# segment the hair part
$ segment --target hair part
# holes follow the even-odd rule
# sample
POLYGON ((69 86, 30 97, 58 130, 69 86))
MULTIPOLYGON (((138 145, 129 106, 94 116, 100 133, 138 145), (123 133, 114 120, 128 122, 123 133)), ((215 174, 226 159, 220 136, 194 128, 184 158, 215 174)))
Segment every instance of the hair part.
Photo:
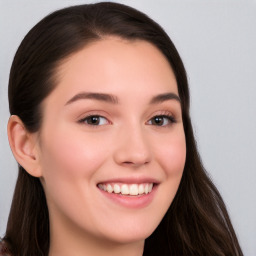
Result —
MULTIPOLYGON (((223 201, 217 190, 207 175, 201 163, 194 138, 193 131, 189 115, 189 91, 186 73, 181 59, 174 45, 166 33, 159 25, 144 14, 130 7, 120 4, 104 2, 95 4, 75 6, 59 10, 47 16, 31 29, 23 40, 16 53, 11 69, 9 83, 9 103, 10 113, 20 117, 28 131, 32 133, 40 130, 43 118, 41 105, 43 100, 53 91, 57 84, 58 78, 58 68, 61 62, 90 43, 98 40, 102 40, 107 36, 116 36, 128 40, 144 40, 151 43, 159 49, 167 59, 176 77, 181 104, 184 129, 186 138, 187 152, 186 162, 182 179, 176 195, 168 211, 155 231, 145 242, 144 256, 157 255, 232 255, 241 256, 242 253, 223 201)), ((43 188, 39 179, 28 174, 20 165, 19 173, 4 239, 13 255, 48 255, 49 249, 49 219, 47 205, 43 188)))

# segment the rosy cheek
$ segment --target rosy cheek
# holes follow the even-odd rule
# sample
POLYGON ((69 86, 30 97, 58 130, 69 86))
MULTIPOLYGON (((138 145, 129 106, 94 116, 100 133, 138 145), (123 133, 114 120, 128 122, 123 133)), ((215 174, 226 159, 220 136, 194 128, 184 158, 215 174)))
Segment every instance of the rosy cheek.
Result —
POLYGON ((166 176, 175 176, 179 177, 182 175, 185 163, 186 155, 186 149, 185 138, 181 136, 166 142, 165 143, 158 152, 158 155, 157 153, 159 160, 160 158, 159 163, 161 163, 162 167, 165 172, 166 176))
POLYGON ((81 178, 84 176, 89 176, 101 165, 100 158, 101 152, 99 147, 96 143, 92 143, 88 137, 86 139, 80 136, 63 134, 59 133, 59 134, 46 140, 43 148, 44 152, 44 158, 45 170, 46 174, 51 175, 58 174, 60 178, 73 179, 77 177, 81 178))

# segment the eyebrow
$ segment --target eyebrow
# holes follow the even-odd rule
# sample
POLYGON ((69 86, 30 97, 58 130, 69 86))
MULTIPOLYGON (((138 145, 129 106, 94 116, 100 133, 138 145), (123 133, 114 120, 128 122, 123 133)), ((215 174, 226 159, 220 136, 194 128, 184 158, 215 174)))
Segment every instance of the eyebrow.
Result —
MULTIPOLYGON (((88 92, 82 92, 80 93, 79 93, 74 96, 69 100, 67 102, 65 105, 67 105, 79 100, 86 99, 91 99, 105 102, 114 104, 118 104, 119 102, 118 98, 115 96, 111 94, 100 93, 88 92)), ((163 93, 165 94, 160 94, 155 96, 150 100, 149 104, 156 104, 161 103, 168 100, 175 100, 179 102, 180 104, 180 99, 178 95, 174 93, 163 93)))
POLYGON ((115 96, 110 94, 100 93, 93 93, 81 92, 83 93, 79 93, 74 96, 69 100, 67 102, 65 105, 67 105, 78 100, 85 99, 91 99, 95 100, 102 101, 109 103, 116 104, 118 103, 118 98, 115 96))
POLYGON ((161 103, 168 100, 175 100, 179 102, 179 103, 181 102, 180 98, 177 94, 173 93, 163 93, 165 94, 160 94, 155 96, 151 99, 150 104, 156 104, 161 103))

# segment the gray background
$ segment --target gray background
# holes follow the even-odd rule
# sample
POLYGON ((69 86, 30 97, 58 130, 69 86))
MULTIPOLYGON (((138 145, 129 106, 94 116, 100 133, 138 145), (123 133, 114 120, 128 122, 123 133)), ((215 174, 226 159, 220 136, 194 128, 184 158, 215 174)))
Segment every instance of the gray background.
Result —
MULTIPOLYGON (((183 59, 189 78, 192 105, 191 114, 199 149, 206 168, 223 196, 245 255, 256 256, 256 170, 255 166, 256 138, 256 105, 255 101, 256 91, 255 77, 256 59, 256 0, 221 0, 217 1, 193 0, 165 0, 152 1, 148 0, 134 1, 118 1, 137 8, 145 12, 163 26, 174 42, 183 59)), ((9 115, 8 108, 7 92, 9 69, 15 52, 22 39, 31 27, 46 15, 56 9, 71 5, 92 2, 79 0, 0 0, 0 47, 1 51, 0 64, 0 237, 4 233, 17 173, 17 166, 9 148, 6 131, 6 127, 9 115)))

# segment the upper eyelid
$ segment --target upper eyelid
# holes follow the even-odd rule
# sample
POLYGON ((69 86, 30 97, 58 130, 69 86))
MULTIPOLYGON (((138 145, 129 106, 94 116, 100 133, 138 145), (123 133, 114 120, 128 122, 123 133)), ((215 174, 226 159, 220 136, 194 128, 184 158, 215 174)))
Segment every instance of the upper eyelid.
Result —
POLYGON ((149 115, 147 118, 149 120, 154 117, 157 116, 170 116, 175 117, 176 115, 176 114, 169 110, 158 110, 160 111, 156 111, 149 115))
POLYGON ((78 120, 84 119, 91 116, 98 116, 103 117, 107 119, 109 119, 109 113, 108 115, 105 111, 99 110, 93 110, 91 111, 87 111, 82 114, 81 114, 77 117, 77 121, 78 120))

